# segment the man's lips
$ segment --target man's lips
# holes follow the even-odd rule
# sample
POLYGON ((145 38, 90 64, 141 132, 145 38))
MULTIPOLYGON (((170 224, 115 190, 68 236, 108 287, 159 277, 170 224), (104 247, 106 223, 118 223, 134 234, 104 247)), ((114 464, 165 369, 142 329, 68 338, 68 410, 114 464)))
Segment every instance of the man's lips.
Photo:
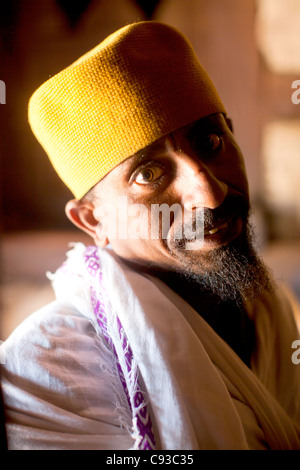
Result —
POLYGON ((219 232, 220 231, 221 231, 228 228, 228 224, 231 222, 229 221, 221 225, 208 231, 206 231, 205 230, 204 235, 212 235, 219 232))
POLYGON ((227 197, 222 205, 215 209, 206 209, 195 210, 192 216, 192 220, 186 220, 183 227, 181 224, 181 218, 178 222, 178 230, 176 230, 176 225, 171 237, 175 241, 175 245, 179 248, 185 247, 187 243, 201 245, 221 244, 226 243, 237 236, 240 232, 248 217, 249 205, 248 201, 241 196, 236 195, 232 195, 227 197))
POLYGON ((212 210, 210 209, 204 209, 204 235, 209 236, 225 230, 231 227, 229 226, 235 223, 237 218, 240 217, 244 220, 248 219, 249 207, 249 203, 247 199, 242 196, 238 195, 229 195, 220 207, 212 210))
POLYGON ((229 220, 223 224, 211 230, 207 233, 204 233, 203 242, 203 249, 206 245, 207 248, 211 247, 216 246, 226 245, 233 240, 238 237, 245 226, 245 222, 238 212, 237 214, 229 220))
POLYGON ((235 214, 231 216, 228 220, 222 223, 221 223, 215 227, 205 230, 204 233, 205 236, 212 235, 213 235, 221 231, 228 229, 232 221, 238 216, 238 212, 235 213, 235 214))

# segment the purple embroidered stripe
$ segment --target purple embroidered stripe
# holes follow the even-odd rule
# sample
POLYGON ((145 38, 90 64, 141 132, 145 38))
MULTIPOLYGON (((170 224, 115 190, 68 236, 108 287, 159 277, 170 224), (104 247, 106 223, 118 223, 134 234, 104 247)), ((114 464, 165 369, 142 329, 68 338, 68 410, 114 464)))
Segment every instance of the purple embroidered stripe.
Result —
POLYGON ((144 398, 138 381, 138 377, 132 375, 132 368, 133 354, 124 330, 119 318, 117 318, 118 328, 118 332, 121 342, 127 370, 123 371, 114 343, 108 332, 107 321, 108 321, 105 309, 105 304, 103 300, 103 291, 102 274, 98 252, 98 247, 91 246, 86 249, 84 256, 86 268, 88 273, 93 279, 90 290, 91 299, 94 312, 99 326, 104 337, 116 356, 118 373, 132 413, 132 418, 136 418, 139 435, 140 436, 138 449, 143 450, 155 450, 155 441, 150 414, 145 403, 143 404, 144 398), (126 377, 130 377, 130 381, 135 385, 134 397, 130 397, 128 390, 129 384, 126 383, 126 377))

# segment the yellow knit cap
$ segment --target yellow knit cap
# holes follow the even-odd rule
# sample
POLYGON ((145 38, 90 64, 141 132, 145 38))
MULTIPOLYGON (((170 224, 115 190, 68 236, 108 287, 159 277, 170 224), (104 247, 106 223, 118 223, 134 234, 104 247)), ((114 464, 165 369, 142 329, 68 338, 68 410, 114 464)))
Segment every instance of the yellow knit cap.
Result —
POLYGON ((111 35, 100 44, 68 67, 44 83, 32 96, 29 103, 29 119, 33 132, 47 153, 56 171, 78 200, 83 196, 110 171, 123 161, 163 136, 200 118, 211 114, 225 111, 218 95, 207 74, 199 63, 191 46, 184 36, 172 27, 158 22, 146 21, 126 26, 111 35))

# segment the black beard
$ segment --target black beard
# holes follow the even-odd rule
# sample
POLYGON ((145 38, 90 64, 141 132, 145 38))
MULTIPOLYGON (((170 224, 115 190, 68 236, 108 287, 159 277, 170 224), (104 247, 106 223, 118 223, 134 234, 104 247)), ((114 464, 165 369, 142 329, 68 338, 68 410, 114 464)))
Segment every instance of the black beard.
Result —
POLYGON ((221 205, 214 209, 205 208, 192 212, 188 219, 184 219, 184 226, 181 225, 181 217, 176 224, 176 217, 174 224, 174 232, 169 238, 167 244, 170 252, 179 253, 187 250, 188 244, 193 242, 197 237, 200 242, 203 240, 202 236, 211 230, 222 225, 238 216, 242 219, 244 224, 247 225, 250 210, 248 198, 241 195, 228 195, 221 205), (196 234, 197 230, 201 232, 196 234))
POLYGON ((205 255, 205 268, 201 267, 201 260, 199 260, 199 273, 195 267, 195 264, 191 265, 187 262, 181 271, 176 274, 183 277, 190 282, 197 285, 200 290, 204 291, 208 294, 211 294, 221 302, 234 302, 240 307, 246 302, 254 299, 264 291, 272 292, 274 289, 274 284, 265 265, 256 252, 254 245, 252 229, 248 222, 244 230, 236 239, 224 246, 222 246, 205 255))
POLYGON ((192 221, 184 227, 184 236, 170 238, 168 246, 170 251, 180 262, 180 270, 174 275, 169 273, 169 279, 172 284, 172 277, 176 284, 181 280, 190 283, 190 287, 194 290, 201 290, 212 295, 221 302, 234 302, 239 305, 253 299, 265 290, 272 291, 274 287, 266 267, 257 254, 254 245, 254 236, 249 222, 250 208, 248 198, 241 195, 228 195, 222 204, 216 209, 206 209, 198 216, 203 218, 205 232, 221 225, 225 222, 239 216, 243 223, 243 229, 239 236, 227 244, 210 251, 186 251, 187 243, 192 240, 189 227, 195 230, 195 224, 198 214, 194 215, 192 221))

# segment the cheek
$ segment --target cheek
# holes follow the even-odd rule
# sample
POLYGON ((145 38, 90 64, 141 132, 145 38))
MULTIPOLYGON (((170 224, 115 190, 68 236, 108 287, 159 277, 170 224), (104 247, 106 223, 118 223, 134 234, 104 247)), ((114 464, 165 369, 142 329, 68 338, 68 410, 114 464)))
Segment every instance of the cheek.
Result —
POLYGON ((138 238, 116 239, 118 238, 110 240, 111 247, 114 251, 119 257, 131 262, 146 266, 151 263, 155 263, 160 264, 161 258, 164 258, 163 253, 161 247, 161 240, 154 240, 148 239, 138 238))
POLYGON ((236 164, 235 182, 237 186, 243 194, 248 195, 249 195, 249 188, 247 175, 245 167, 244 160, 240 159, 237 165, 236 164))
POLYGON ((109 241, 115 252, 121 256, 123 256, 131 254, 142 249, 145 250, 145 242, 147 242, 151 233, 150 226, 151 217, 147 206, 140 204, 128 204, 128 201, 125 199, 114 205, 113 209, 106 213, 102 218, 101 229, 109 241))
POLYGON ((145 266, 154 263, 158 266, 168 265, 170 262, 166 241, 161 239, 161 225, 154 212, 154 217, 148 207, 135 205, 130 207, 127 214, 123 213, 117 225, 119 229, 118 233, 110 229, 107 237, 112 248, 117 255, 126 260, 145 266))
POLYGON ((245 195, 249 194, 248 182, 244 160, 241 152, 237 144, 233 144, 230 150, 226 153, 223 164, 219 167, 221 171, 222 179, 225 183, 236 188, 240 192, 245 195))

